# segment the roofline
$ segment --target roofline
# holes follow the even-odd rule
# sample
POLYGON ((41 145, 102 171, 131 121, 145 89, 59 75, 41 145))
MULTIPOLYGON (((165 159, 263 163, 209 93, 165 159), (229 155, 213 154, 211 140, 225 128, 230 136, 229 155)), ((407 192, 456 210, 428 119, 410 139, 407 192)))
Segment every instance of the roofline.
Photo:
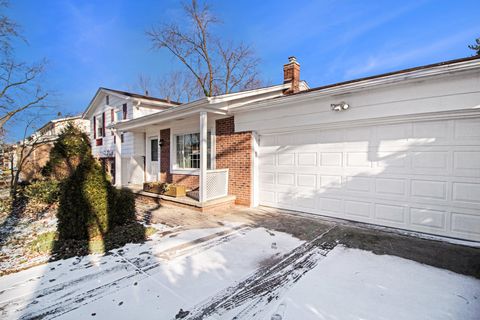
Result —
POLYGON ((100 87, 100 89, 117 93, 119 94, 142 99, 155 101, 162 102, 169 104, 179 105, 182 104, 182 103, 165 99, 135 93, 114 89, 112 89, 104 87, 100 87))
POLYGON ((395 71, 380 74, 341 82, 312 88, 304 91, 292 94, 293 95, 315 91, 323 90, 329 88, 364 81, 396 75, 401 74, 412 72, 414 71, 428 69, 441 66, 470 61, 480 59, 480 56, 475 56, 449 60, 436 63, 403 69, 395 71))
POLYGON ((85 118, 92 106, 92 105, 100 93, 101 91, 105 91, 109 92, 129 98, 144 100, 145 100, 156 103, 160 103, 164 104, 168 106, 172 106, 181 105, 181 103, 174 101, 169 101, 165 99, 163 99, 132 93, 125 91, 118 90, 106 88, 104 87, 99 87, 94 95, 90 101, 86 109, 85 110, 82 114, 82 118, 85 118))
POLYGON ((68 121, 80 119, 82 119, 82 115, 78 115, 78 116, 67 117, 63 118, 55 119, 50 120, 43 125, 34 132, 38 132, 44 128, 51 123, 54 123, 68 121))
POLYGON ((158 113, 155 113, 141 117, 117 123, 112 127, 119 130, 127 130, 156 123, 160 123, 201 111, 205 111, 224 115, 228 113, 226 110, 216 107, 216 105, 224 106, 226 102, 237 99, 248 98, 257 95, 267 93, 273 91, 279 91, 288 88, 291 84, 279 84, 281 85, 276 85, 226 94, 210 97, 206 97, 181 105, 177 107, 168 109, 158 113), (248 93, 252 93, 249 96, 248 93))
POLYGON ((454 71, 466 71, 480 67, 480 56, 469 57, 445 61, 396 71, 332 84, 318 87, 287 95, 257 102, 251 103, 231 109, 232 113, 239 112, 244 112, 261 107, 272 107, 279 104, 288 103, 293 100, 307 100, 315 98, 319 96, 332 95, 338 95, 369 88, 396 83, 406 80, 413 80, 438 75, 447 74, 454 71))

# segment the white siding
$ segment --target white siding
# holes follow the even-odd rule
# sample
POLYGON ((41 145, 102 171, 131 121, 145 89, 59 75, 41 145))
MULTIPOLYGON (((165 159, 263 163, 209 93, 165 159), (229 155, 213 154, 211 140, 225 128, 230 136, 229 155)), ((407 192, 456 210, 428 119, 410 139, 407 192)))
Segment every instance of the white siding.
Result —
MULTIPOLYGON (((123 104, 127 103, 127 120, 133 119, 153 113, 159 112, 159 110, 145 107, 140 107, 134 106, 130 100, 119 97, 115 95, 109 95, 109 100, 110 104, 106 105, 105 96, 96 108, 92 116, 89 120, 90 126, 90 136, 92 143, 92 152, 95 157, 104 157, 113 155, 115 150, 114 137, 112 130, 106 129, 106 134, 103 138, 103 142, 102 146, 96 146, 93 130, 93 116, 99 116, 105 111, 106 126, 111 125, 111 110, 114 109, 114 121, 118 121, 115 117, 118 110, 123 111, 123 104)), ((124 141, 122 145, 122 157, 139 156, 145 156, 144 143, 144 135, 139 133, 124 132, 124 141)))
POLYGON ((235 127, 237 131, 245 131, 272 132, 297 128, 304 130, 305 126, 321 128, 322 125, 352 121, 367 120, 382 117, 395 117, 445 111, 468 110, 478 110, 480 98, 480 71, 444 76, 439 78, 386 86, 355 92, 331 96, 319 96, 315 98, 315 92, 297 95, 291 103, 286 103, 277 107, 253 109, 235 114, 235 127), (350 110, 343 112, 331 112, 330 104, 345 101, 350 105, 350 110))

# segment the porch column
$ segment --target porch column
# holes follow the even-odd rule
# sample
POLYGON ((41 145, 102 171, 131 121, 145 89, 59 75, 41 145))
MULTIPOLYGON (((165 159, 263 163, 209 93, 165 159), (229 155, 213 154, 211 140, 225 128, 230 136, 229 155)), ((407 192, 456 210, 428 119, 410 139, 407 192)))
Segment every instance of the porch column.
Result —
POLYGON ((122 185, 122 171, 121 150, 122 145, 121 140, 121 133, 117 130, 114 131, 115 137, 115 186, 117 187, 121 187, 122 185))
POLYGON ((200 161, 199 184, 199 201, 202 203, 207 201, 207 133, 208 135, 207 126, 207 112, 203 111, 200 114, 200 161))

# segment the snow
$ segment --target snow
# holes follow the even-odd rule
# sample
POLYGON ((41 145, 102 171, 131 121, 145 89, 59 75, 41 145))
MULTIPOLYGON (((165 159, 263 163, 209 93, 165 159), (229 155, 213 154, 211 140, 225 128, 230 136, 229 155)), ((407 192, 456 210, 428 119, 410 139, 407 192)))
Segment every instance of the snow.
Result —
POLYGON ((480 280, 393 256, 377 255, 367 251, 346 248, 338 245, 320 247, 293 237, 288 234, 231 222, 219 227, 188 230, 156 225, 160 232, 152 236, 150 241, 142 244, 130 244, 107 255, 93 255, 52 262, 0 278, 0 319, 42 318, 81 319, 173 319, 180 309, 193 312, 230 293, 236 292, 241 297, 228 306, 209 314, 208 319, 230 319, 239 314, 238 319, 270 319, 277 312, 285 319, 333 319, 337 320, 384 319, 477 319, 480 312, 480 280), (260 299, 252 294, 249 287, 242 287, 246 284, 260 284, 259 296, 263 294, 264 285, 273 285, 269 296, 274 299, 260 299), (275 266, 265 267, 273 262, 275 266))
POLYGON ((253 229, 240 225, 227 225, 223 227, 181 231, 173 237, 169 236, 162 238, 157 237, 143 244, 131 244, 107 256, 93 255, 82 258, 74 258, 50 263, 0 278, 0 318, 5 319, 29 318, 41 315, 48 319, 61 315, 61 319, 84 319, 93 315, 99 319, 109 318, 128 319, 139 316, 152 317, 159 319, 172 318, 179 310, 199 302, 254 272, 264 260, 287 253, 303 242, 287 234, 274 232, 275 237, 262 228, 253 229), (171 254, 165 256, 165 251, 171 254))
POLYGON ((385 255, 376 255, 370 252, 336 246, 319 265, 307 274, 272 307, 271 315, 279 308, 284 310, 283 319, 372 319, 476 319, 480 318, 480 281, 476 279, 401 258, 385 255))

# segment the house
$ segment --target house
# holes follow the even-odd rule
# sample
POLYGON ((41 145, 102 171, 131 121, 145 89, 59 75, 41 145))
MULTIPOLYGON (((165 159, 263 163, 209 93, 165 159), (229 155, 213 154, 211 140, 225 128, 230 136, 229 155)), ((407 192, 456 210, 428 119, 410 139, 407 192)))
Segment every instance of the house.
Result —
MULTIPOLYGON (((199 191, 199 203, 205 203, 229 194, 235 196, 237 204, 255 207, 259 205, 299 211, 437 235, 479 241, 480 237, 480 57, 463 58, 310 89, 300 78, 300 65, 293 56, 284 67, 284 83, 259 89, 200 99, 186 104, 174 105, 161 101, 155 111, 115 122, 112 115, 111 134, 105 134, 105 120, 106 96, 112 94, 112 90, 100 89, 85 113, 96 125, 96 135, 118 141, 107 155, 115 158, 116 186, 125 186, 150 181, 165 181, 183 185, 199 191), (102 116, 103 123, 93 116, 102 116)), ((135 109, 137 101, 126 106, 135 109)))
POLYGON ((13 167, 17 167, 17 160, 24 158, 24 163, 21 169, 20 178, 23 181, 29 181, 39 176, 42 169, 49 160, 50 151, 52 148, 60 133, 66 128, 68 124, 72 124, 85 132, 90 132, 89 122, 83 119, 82 116, 74 116, 55 119, 49 121, 33 133, 24 141, 19 142, 15 150, 15 154, 13 158, 13 167), (20 155, 23 149, 23 156, 20 155), (26 147, 21 148, 22 144, 26 147))
MULTIPOLYGON (((121 145, 123 151, 121 157, 123 163, 119 163, 118 167, 123 166, 123 184, 141 184, 145 181, 145 137, 143 132, 122 132, 115 135, 112 125, 118 123, 128 122, 151 114, 158 113, 179 105, 179 103, 153 97, 117 90, 105 88, 99 88, 83 114, 83 118, 87 120, 90 124, 90 138, 92 142, 92 150, 93 156, 99 159, 112 177, 114 182, 120 180, 116 178, 115 167, 115 153, 116 147, 121 145)), ((120 174, 121 170, 117 172, 120 174)))

